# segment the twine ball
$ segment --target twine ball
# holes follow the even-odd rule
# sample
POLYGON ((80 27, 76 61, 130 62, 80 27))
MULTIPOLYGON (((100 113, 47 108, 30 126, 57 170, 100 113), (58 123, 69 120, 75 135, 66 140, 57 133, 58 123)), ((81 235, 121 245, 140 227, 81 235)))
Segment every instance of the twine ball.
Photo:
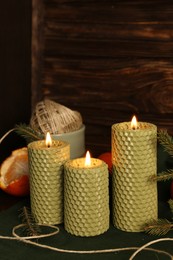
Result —
POLYGON ((35 110, 32 114, 30 122, 30 126, 35 130, 42 133, 47 134, 45 133, 50 132, 52 134, 59 134, 71 132, 75 131, 81 128, 82 124, 82 118, 80 113, 76 111, 74 111, 60 104, 48 99, 45 100, 38 103, 37 104, 35 110))

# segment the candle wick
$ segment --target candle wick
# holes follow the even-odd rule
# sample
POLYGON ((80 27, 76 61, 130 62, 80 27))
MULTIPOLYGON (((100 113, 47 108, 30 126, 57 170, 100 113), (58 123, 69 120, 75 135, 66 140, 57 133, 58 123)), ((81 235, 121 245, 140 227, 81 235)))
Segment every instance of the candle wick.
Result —
POLYGON ((137 126, 132 126, 132 130, 136 130, 140 128, 137 126))

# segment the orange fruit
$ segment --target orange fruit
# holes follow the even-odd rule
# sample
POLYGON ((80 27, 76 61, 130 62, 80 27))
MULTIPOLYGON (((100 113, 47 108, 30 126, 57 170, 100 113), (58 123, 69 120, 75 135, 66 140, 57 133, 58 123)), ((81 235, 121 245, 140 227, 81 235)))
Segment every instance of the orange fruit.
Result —
POLYGON ((111 152, 106 152, 101 154, 97 157, 102 160, 106 163, 107 163, 109 172, 112 173, 112 157, 111 152))
POLYGON ((29 177, 28 156, 28 152, 26 147, 24 147, 13 151, 11 155, 5 159, 1 165, 0 172, 0 188, 6 192, 7 193, 16 196, 25 196, 29 194, 29 177))

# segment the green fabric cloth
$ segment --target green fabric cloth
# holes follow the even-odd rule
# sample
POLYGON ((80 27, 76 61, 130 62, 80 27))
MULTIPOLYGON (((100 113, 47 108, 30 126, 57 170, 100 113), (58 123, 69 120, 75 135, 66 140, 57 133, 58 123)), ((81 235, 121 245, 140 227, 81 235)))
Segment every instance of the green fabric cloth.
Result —
MULTIPOLYGON (((63 249, 76 250, 89 250, 110 249, 126 247, 139 247, 150 241, 161 238, 157 236, 153 236, 143 233, 136 233, 124 232, 115 228, 111 223, 109 230, 103 234, 98 236, 86 238, 87 237, 79 237, 68 234, 64 229, 63 225, 59 225, 60 229, 60 232, 54 236, 40 239, 37 241, 42 244, 48 245, 63 249)), ((0 260, 35 260, 39 259, 44 260, 66 260, 70 259, 81 260, 97 260, 95 259, 104 260, 128 260, 134 251, 128 251, 112 253, 94 254, 89 255, 87 254, 77 254, 61 253, 53 251, 22 243, 23 242, 0 239, 0 260)), ((21 223, 21 219, 19 217, 23 206, 30 206, 29 199, 25 199, 14 206, 7 210, 0 213, 0 236, 12 236, 12 227, 21 223)), ((162 182, 158 188, 159 196, 159 218, 164 218, 171 219, 172 215, 166 200, 170 197, 169 190, 170 183, 162 182)), ((172 161, 168 155, 162 151, 160 151, 158 146, 158 172, 172 167, 172 161)), ((134 258, 136 259, 151 259, 164 260, 169 258, 164 255, 147 251, 143 251, 134 258)), ((151 246, 151 247, 169 252, 173 254, 173 241, 168 241, 166 242, 161 242, 151 246)), ((169 237, 173 238, 173 231, 170 231, 165 237, 169 237)))
MULTIPOLYGON (((108 231, 101 235, 93 237, 85 238, 87 237, 79 237, 73 236, 69 234, 64 230, 63 225, 59 225, 61 231, 57 235, 47 238, 39 239, 38 242, 44 244, 49 245, 63 249, 83 250, 104 249, 116 248, 129 247, 140 246, 159 237, 152 236, 144 233, 136 233, 124 232, 117 229, 111 225, 108 231)), ((16 241, 5 240, 1 239, 0 242, 0 260, 33 260, 40 259, 44 260, 51 259, 64 260, 71 259, 80 260, 111 259, 117 260, 121 259, 124 260, 129 258, 133 251, 111 253, 97 254, 93 254, 89 255, 83 254, 82 255, 76 254, 63 253, 55 252, 45 249, 40 248, 20 242, 16 241)), ((9 209, 0 213, 0 235, 7 236, 11 236, 12 230, 13 227, 21 222, 19 216, 21 208, 28 205, 28 201, 24 200, 9 209)), ((135 259, 167 259, 165 255, 158 254, 151 252, 142 251, 135 259)), ((162 242, 152 246, 159 249, 164 250, 173 254, 173 249, 172 242, 162 242)), ((159 209, 160 215, 165 217, 170 218, 171 216, 168 205, 163 202, 159 204, 159 209)), ((164 237, 173 237, 172 230, 164 237)))

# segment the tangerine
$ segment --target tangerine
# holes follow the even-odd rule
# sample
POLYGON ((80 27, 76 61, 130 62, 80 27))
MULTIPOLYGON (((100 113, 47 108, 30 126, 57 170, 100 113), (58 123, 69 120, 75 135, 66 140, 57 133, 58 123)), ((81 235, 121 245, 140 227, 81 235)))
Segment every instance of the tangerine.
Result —
POLYGON ((102 160, 106 163, 107 163, 109 172, 112 173, 112 157, 111 152, 106 152, 101 154, 97 157, 102 160))
POLYGON ((13 151, 11 155, 5 159, 1 165, 0 172, 0 188, 7 193, 11 195, 18 196, 25 196, 29 194, 29 177, 28 156, 28 152, 26 147, 24 147, 13 151))

